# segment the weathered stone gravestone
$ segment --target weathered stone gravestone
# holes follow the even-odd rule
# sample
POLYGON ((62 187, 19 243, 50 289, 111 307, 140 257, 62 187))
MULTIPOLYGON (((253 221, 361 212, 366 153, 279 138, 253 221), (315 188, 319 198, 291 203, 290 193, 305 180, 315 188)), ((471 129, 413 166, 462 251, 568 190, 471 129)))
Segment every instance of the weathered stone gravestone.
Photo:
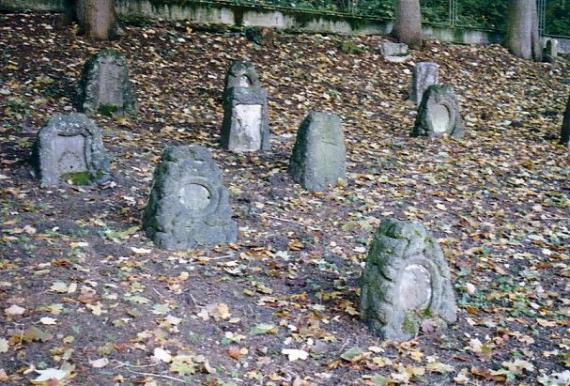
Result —
POLYGON ((232 220, 228 189, 223 186, 220 171, 207 149, 199 146, 177 146, 165 148, 160 163, 155 170, 153 184, 148 202, 143 215, 143 226, 147 234, 159 248, 170 250, 192 249, 198 247, 215 245, 235 242, 237 238, 237 224, 232 220))
POLYGON ((103 145, 101 130, 85 114, 75 113, 65 115, 57 114, 49 120, 47 125, 40 130, 32 152, 32 162, 41 180, 41 185, 46 187, 59 185, 60 181, 70 181, 75 184, 82 185, 93 183, 104 183, 110 179, 109 169, 110 163, 103 145))
POLYGON ((98 112, 108 115, 135 115, 137 112, 137 105, 132 85, 129 79, 127 60, 122 54, 114 50, 108 49, 104 49, 89 59, 84 66, 78 88, 78 108, 86 113, 91 114, 98 112))
POLYGON ((300 184, 306 189, 312 191, 324 191, 328 185, 337 183, 339 179, 346 180, 346 151, 341 119, 335 114, 320 112, 311 112, 304 120, 299 128, 289 164, 289 172, 295 182, 300 184))
POLYGON ((409 53, 409 48, 406 44, 402 43, 387 42, 383 42, 381 46, 381 52, 385 60, 391 62, 398 63, 402 63, 407 61, 411 59, 411 55, 409 53))
POLYGON ((403 222, 389 219, 382 222, 372 241, 361 281, 361 292, 360 311, 361 319, 366 322, 373 332, 385 339, 394 340, 406 340, 414 338, 422 325, 437 326, 441 328, 447 324, 457 320, 455 298, 450 279, 450 272, 438 243, 422 224, 411 222, 403 222))
POLYGON ((244 87, 261 88, 259 77, 253 64, 243 61, 232 61, 225 78, 223 99, 227 98, 230 89, 237 87, 244 87))
POLYGON ((563 123, 561 131, 561 136, 560 143, 565 146, 570 147, 570 98, 569 96, 568 100, 565 113, 564 116, 563 123))
POLYGON ((551 63, 555 62, 558 56, 558 51, 559 41, 556 39, 551 38, 549 39, 548 39, 545 46, 544 55, 544 61, 551 63))
POLYGON ((251 64, 243 62, 233 62, 226 77, 226 84, 224 92, 224 117, 222 125, 221 142, 223 147, 233 152, 247 152, 270 149, 267 98, 267 92, 260 85, 257 74, 251 64))
POLYGON ((414 101, 418 105, 420 104, 424 93, 429 86, 438 84, 439 78, 439 64, 428 62, 420 62, 415 65, 412 77, 412 87, 410 95, 410 100, 414 101))
POLYGON ((412 136, 420 136, 439 137, 447 135, 456 138, 462 138, 464 135, 464 125, 460 113, 459 105, 455 94, 452 87, 448 85, 431 85, 425 92, 418 110, 415 125, 412 131, 412 136))

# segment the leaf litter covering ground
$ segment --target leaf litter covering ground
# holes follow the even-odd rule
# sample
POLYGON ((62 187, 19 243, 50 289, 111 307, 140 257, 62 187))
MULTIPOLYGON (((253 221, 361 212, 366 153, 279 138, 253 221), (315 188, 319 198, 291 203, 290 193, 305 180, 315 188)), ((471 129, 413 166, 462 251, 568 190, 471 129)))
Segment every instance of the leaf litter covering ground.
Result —
POLYGON ((344 38, 332 36, 276 35, 271 46, 255 47, 238 34, 198 33, 182 25, 125 28, 125 36, 110 45, 128 55, 141 112, 139 119, 94 118, 105 132, 105 143, 113 158, 114 184, 102 188, 65 185, 57 189, 40 189, 26 162, 36 132, 52 114, 73 110, 71 96, 85 59, 105 45, 80 38, 73 27, 61 26, 55 16, 5 15, 1 17, 1 140, 0 376, 1 384, 132 384, 285 385, 420 384, 425 385, 568 384, 570 376, 569 321, 570 159, 568 149, 556 144, 569 87, 569 63, 535 64, 512 58, 501 46, 475 47, 429 43, 425 49, 413 53, 415 62, 429 60, 441 64, 441 79, 454 85, 459 95, 469 134, 461 141, 409 138, 416 108, 406 100, 413 64, 384 63, 377 52, 381 37, 344 38), (442 336, 426 331, 417 339, 400 344, 378 340, 358 319, 358 282, 371 234, 385 216, 422 221, 437 235, 450 265, 460 308, 460 321, 442 336), (209 146, 222 169, 241 231, 238 244, 209 250, 172 253, 158 250, 143 235, 140 221, 154 168, 165 145, 194 143, 209 146), (224 74, 231 59, 252 60, 269 92, 273 151, 267 154, 234 155, 217 146, 222 118, 220 99, 224 74), (286 169, 297 126, 309 110, 334 111, 343 117, 348 153, 348 183, 321 194, 306 193, 287 176, 286 169), (338 48, 349 39, 363 51, 347 55, 338 48))

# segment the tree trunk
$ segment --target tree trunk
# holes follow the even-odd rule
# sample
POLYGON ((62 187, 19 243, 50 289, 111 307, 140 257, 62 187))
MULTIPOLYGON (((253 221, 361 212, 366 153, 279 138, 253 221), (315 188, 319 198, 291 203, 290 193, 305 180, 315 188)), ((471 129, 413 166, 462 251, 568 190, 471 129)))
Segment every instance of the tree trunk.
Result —
POLYGON ((405 43, 409 46, 414 48, 421 47, 422 43, 421 10, 419 0, 395 0, 395 20, 392 35, 400 42, 405 43))
POLYGON ((536 0, 510 0, 509 10, 508 27, 506 41, 506 45, 512 54, 525 59, 538 61, 542 61, 542 48, 538 28, 538 14, 536 0))
POLYGON ((114 0, 76 0, 76 16, 82 33, 84 33, 87 37, 96 39, 105 40, 112 38, 116 30, 116 18, 114 4, 114 0))
POLYGON ((563 145, 570 147, 570 98, 569 96, 564 117, 561 133, 560 143, 563 145))

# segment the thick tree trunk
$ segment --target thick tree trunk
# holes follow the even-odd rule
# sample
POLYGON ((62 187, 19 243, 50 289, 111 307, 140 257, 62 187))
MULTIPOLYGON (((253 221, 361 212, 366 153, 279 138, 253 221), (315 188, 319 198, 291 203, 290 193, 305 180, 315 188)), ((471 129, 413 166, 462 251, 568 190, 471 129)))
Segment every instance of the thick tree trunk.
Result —
POLYGON ((567 104, 563 122, 561 133, 560 143, 563 145, 570 147, 570 96, 569 96, 567 104))
POLYGON ((507 37, 506 38, 506 45, 510 52, 519 57, 526 59, 538 61, 542 61, 542 48, 538 28, 538 14, 536 0, 510 0, 507 37))
POLYGON ((76 16, 82 33, 91 38, 105 40, 112 38, 116 30, 116 18, 114 4, 114 0, 76 0, 76 16))
POLYGON ((395 0, 395 22, 392 34, 399 42, 406 43, 408 46, 416 48, 422 46, 421 8, 420 10, 420 0, 395 0))

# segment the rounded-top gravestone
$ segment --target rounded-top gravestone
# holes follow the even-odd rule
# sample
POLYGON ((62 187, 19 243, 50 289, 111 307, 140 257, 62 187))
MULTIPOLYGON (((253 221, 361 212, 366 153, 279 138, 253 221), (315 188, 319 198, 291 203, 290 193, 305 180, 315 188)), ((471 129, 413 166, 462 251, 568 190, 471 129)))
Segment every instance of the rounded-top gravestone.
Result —
POLYGON ((458 102, 452 87, 448 85, 433 85, 428 87, 426 91, 423 95, 421 103, 418 109, 415 125, 412 131, 412 136, 426 136, 433 137, 450 136, 454 138, 462 138, 464 135, 464 125, 461 116, 458 102))
POLYGON ((261 83, 256 70, 253 64, 245 61, 233 61, 230 65, 225 77, 223 98, 226 99, 231 89, 235 87, 246 88, 261 88, 261 83))
POLYGON ((237 238, 237 224, 232 220, 228 191, 223 185, 219 169, 207 149, 199 146, 176 146, 165 148, 160 163, 155 170, 153 184, 148 202, 143 215, 143 226, 147 234, 159 248, 171 250, 192 249, 198 247, 215 245, 235 242, 237 238))
POLYGON ((373 332, 385 339, 396 340, 406 340, 414 338, 418 333, 421 325, 425 322, 430 322, 440 327, 457 320, 455 296, 452 288, 449 269, 437 242, 424 226, 418 223, 393 220, 384 220, 374 236, 370 247, 364 271, 361 280, 361 294, 360 309, 361 319, 367 323, 373 332))
POLYGON ((412 87, 410 95, 410 100, 414 101, 418 106, 421 102, 425 91, 429 86, 438 84, 439 80, 439 65, 431 62, 420 62, 415 65, 412 77, 412 87))
POLYGON ((334 185, 341 179, 346 180, 346 151, 341 119, 337 114, 318 112, 310 112, 301 125, 297 133, 296 140, 290 160, 288 170, 294 181, 300 184, 309 191, 324 191, 330 184, 334 185))
POLYGON ((49 120, 47 125, 39 131, 32 153, 32 162, 41 180, 42 186, 57 186, 61 180, 66 181, 70 180, 75 184, 103 183, 109 180, 110 176, 109 170, 110 162, 103 145, 101 130, 86 115, 79 113, 57 114, 49 120))
POLYGON ((78 88, 78 108, 82 111, 91 114, 98 112, 108 115, 135 115, 137 112, 137 105, 132 85, 129 79, 128 64, 126 59, 120 52, 110 49, 104 49, 89 59, 84 66, 78 88))

